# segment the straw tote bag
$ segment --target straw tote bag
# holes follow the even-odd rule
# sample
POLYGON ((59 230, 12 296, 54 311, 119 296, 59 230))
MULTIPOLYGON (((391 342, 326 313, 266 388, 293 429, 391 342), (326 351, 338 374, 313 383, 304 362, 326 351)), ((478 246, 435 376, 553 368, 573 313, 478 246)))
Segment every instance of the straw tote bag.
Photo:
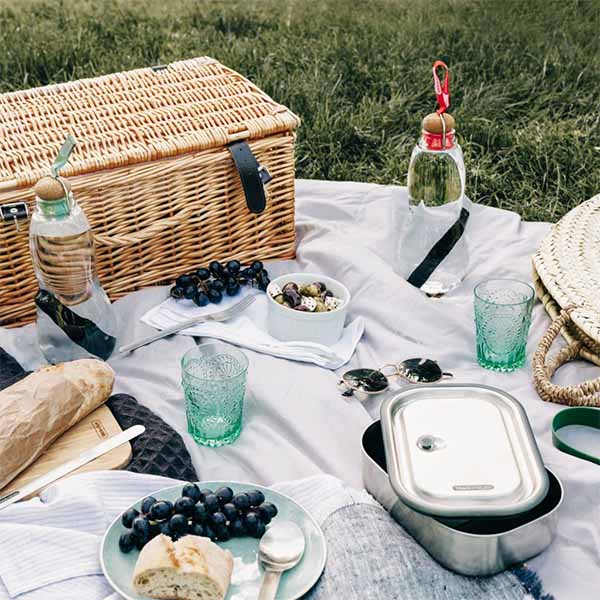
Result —
POLYGON ((600 377, 577 385, 562 387, 551 382, 552 376, 560 366, 572 360, 580 358, 600 366, 600 193, 570 211, 552 228, 533 257, 534 279, 537 294, 552 320, 551 325, 540 341, 532 362, 535 388, 543 400, 574 406, 600 406, 600 377), (560 332, 568 344, 548 360, 549 350, 560 332))

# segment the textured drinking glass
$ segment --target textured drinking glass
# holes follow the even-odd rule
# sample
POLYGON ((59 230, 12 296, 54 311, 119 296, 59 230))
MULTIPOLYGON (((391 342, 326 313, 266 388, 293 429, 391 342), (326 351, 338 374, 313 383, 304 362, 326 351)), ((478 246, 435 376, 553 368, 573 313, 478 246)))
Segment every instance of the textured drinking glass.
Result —
POLYGON ((525 362, 527 337, 530 325, 532 308, 534 300, 534 291, 531 286, 521 281, 509 279, 498 279, 481 282, 474 289, 474 304, 478 362, 483 367, 503 372, 512 371, 523 366, 525 362))
POLYGON ((241 433, 248 360, 244 353, 231 345, 216 342, 202 344, 188 351, 182 358, 182 383, 185 395, 188 430, 196 442, 206 446, 217 447, 232 443, 241 433))

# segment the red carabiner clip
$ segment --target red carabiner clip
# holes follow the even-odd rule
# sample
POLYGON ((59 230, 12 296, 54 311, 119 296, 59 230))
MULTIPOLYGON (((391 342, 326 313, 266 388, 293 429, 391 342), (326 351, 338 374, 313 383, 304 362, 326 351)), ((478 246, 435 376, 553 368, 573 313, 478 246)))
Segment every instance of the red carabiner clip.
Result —
POLYGON ((450 104, 449 75, 449 69, 443 61, 438 60, 434 62, 432 70, 434 79, 434 87, 439 107, 436 112, 439 114, 443 113, 449 108, 450 104), (437 68, 442 66, 445 70, 445 77, 443 83, 441 83, 437 73, 437 68))

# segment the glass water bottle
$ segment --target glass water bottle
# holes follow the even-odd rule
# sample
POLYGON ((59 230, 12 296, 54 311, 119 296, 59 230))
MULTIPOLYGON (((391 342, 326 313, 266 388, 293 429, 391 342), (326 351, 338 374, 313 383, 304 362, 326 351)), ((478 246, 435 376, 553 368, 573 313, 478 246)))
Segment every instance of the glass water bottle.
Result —
POLYGON ((48 176, 40 180, 35 187, 36 205, 30 224, 30 247, 33 264, 40 289, 35 299, 37 310, 37 332, 40 349, 50 364, 88 357, 108 358, 114 349, 116 341, 117 325, 113 308, 97 277, 94 240, 88 220, 73 196, 68 181, 62 178, 48 176))
POLYGON ((468 266, 468 252, 464 232, 469 214, 464 194, 465 184, 465 170, 462 151, 456 140, 453 117, 449 114, 433 113, 424 118, 422 136, 412 153, 408 174, 409 213, 399 248, 399 272, 408 281, 429 295, 438 295, 446 293, 457 287, 464 277, 468 266))

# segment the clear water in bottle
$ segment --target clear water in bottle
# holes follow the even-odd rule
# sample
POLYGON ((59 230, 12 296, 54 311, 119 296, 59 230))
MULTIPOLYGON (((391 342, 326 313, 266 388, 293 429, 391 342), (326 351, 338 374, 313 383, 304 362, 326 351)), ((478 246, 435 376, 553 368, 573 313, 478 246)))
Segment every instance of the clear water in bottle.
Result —
MULTIPOLYGON (((432 142, 432 136, 424 130, 424 135, 412 153, 408 176, 409 212, 399 246, 399 273, 411 282, 411 274, 428 262, 435 264, 436 246, 459 220, 466 203, 464 195, 465 181, 465 170, 461 148, 455 141, 453 131, 446 133, 446 148, 439 147, 439 136, 432 142)), ((453 246, 420 287, 423 292, 432 295, 444 294, 457 287, 464 277, 468 264, 468 253, 465 236, 461 235, 458 240, 445 238, 453 246)))
POLYGON ((68 188, 61 184, 66 194, 61 198, 49 198, 56 195, 56 178, 44 178, 45 185, 36 185, 37 203, 30 222, 30 248, 33 263, 40 290, 36 298, 37 312, 37 332, 40 349, 50 364, 88 357, 108 358, 113 351, 116 341, 117 323, 113 308, 97 277, 94 241, 88 220, 68 188), (53 188, 55 193, 48 193, 47 189, 53 188))

